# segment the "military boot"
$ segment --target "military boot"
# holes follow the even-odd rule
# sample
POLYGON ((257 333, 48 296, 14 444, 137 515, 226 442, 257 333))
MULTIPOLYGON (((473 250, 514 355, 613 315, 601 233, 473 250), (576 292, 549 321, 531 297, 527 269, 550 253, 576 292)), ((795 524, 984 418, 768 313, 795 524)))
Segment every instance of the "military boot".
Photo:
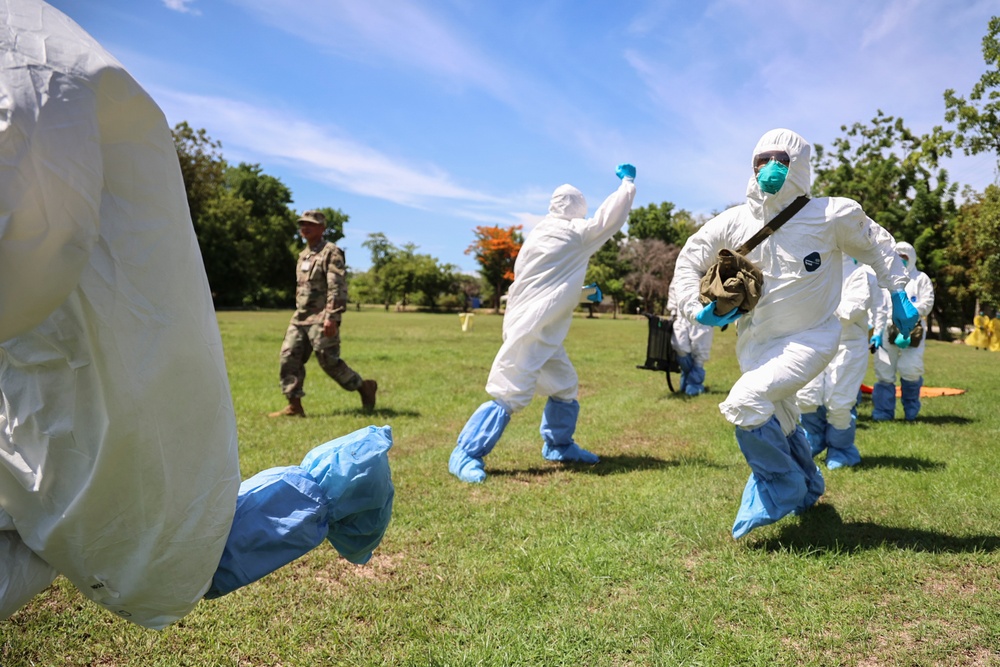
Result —
POLYGON ((363 409, 367 412, 371 412, 375 408, 376 402, 377 382, 374 380, 364 380, 358 390, 361 396, 362 404, 363 409))
POLYGON ((302 406, 300 397, 288 397, 288 405, 282 410, 270 413, 268 416, 273 418, 280 417, 306 417, 302 406))

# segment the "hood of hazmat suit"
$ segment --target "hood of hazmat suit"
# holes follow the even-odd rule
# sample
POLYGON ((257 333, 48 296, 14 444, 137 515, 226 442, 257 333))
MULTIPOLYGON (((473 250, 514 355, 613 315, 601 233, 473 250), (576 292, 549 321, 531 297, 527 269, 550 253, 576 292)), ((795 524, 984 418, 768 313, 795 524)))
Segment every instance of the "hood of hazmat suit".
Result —
POLYGON ((85 596, 112 612, 148 628, 162 628, 189 612, 209 587, 228 535, 240 483, 235 422, 218 327, 171 134, 161 110, 114 58, 66 16, 40 0, 6 0, 0 7, 0 109, 0 147, 4 172, 0 187, 0 477, 0 616, 8 616, 45 581, 7 576, 31 560, 67 577, 85 596))
POLYGON ((917 268, 917 256, 914 245, 902 241, 896 243, 894 247, 897 254, 901 256, 906 256, 908 259, 906 266, 906 272, 909 278, 914 280, 919 272, 917 268))

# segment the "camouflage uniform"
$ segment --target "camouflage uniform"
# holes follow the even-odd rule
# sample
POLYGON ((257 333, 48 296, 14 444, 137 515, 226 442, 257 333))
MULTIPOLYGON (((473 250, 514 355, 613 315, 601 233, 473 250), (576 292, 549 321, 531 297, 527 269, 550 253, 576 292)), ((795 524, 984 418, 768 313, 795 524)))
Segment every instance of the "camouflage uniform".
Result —
POLYGON ((304 394, 305 365, 314 350, 321 368, 345 390, 356 391, 361 387, 362 377, 348 366, 340 357, 340 334, 328 338, 323 335, 324 321, 328 318, 339 323, 347 303, 346 266, 343 251, 329 241, 323 241, 317 249, 306 247, 299 255, 296 270, 297 281, 296 308, 286 332, 280 354, 280 385, 286 397, 300 399, 304 394))

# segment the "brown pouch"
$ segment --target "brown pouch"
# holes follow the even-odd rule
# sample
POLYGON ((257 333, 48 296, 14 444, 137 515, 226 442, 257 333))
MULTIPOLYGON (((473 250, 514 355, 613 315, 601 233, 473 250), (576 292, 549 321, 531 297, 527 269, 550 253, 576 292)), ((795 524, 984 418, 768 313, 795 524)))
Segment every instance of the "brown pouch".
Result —
POLYGON ((716 301, 715 312, 721 315, 731 312, 735 307, 745 314, 755 307, 761 296, 763 287, 763 273, 743 255, 727 249, 719 250, 717 260, 701 280, 700 285, 700 300, 703 305, 716 301))
MULTIPOLYGON (((918 321, 910 333, 910 343, 909 347, 914 348, 919 346, 924 334, 922 323, 918 321)), ((890 323, 888 329, 888 342, 895 344, 895 339, 900 332, 894 323, 890 323)))

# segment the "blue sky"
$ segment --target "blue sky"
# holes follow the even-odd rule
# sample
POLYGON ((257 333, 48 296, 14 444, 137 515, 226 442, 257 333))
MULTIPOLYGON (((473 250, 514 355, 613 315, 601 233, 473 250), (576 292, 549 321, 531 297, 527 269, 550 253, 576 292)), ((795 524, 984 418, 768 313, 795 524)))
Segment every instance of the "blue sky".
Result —
MULTIPOLYGON (((478 267, 465 251, 477 225, 531 225, 545 213, 551 190, 568 181, 586 193, 591 212, 617 186, 614 165, 628 160, 638 167, 636 207, 666 201, 703 216, 742 201, 750 171, 750 154, 761 133, 778 126, 793 129, 813 143, 830 145, 845 125, 872 120, 878 109, 901 118, 917 133, 944 124, 943 91, 949 87, 966 96, 986 69, 980 47, 990 16, 1000 13, 996 0, 742 0, 605 2, 573 0, 54 0, 54 4, 100 41, 158 101, 171 126, 183 120, 219 141, 227 161, 256 163, 291 187, 296 211, 330 205, 350 215, 342 244, 351 268, 364 271, 371 264, 362 243, 374 231, 471 272, 478 267)), ((953 180, 980 189, 994 180, 995 158, 958 156, 947 165, 953 180)))

